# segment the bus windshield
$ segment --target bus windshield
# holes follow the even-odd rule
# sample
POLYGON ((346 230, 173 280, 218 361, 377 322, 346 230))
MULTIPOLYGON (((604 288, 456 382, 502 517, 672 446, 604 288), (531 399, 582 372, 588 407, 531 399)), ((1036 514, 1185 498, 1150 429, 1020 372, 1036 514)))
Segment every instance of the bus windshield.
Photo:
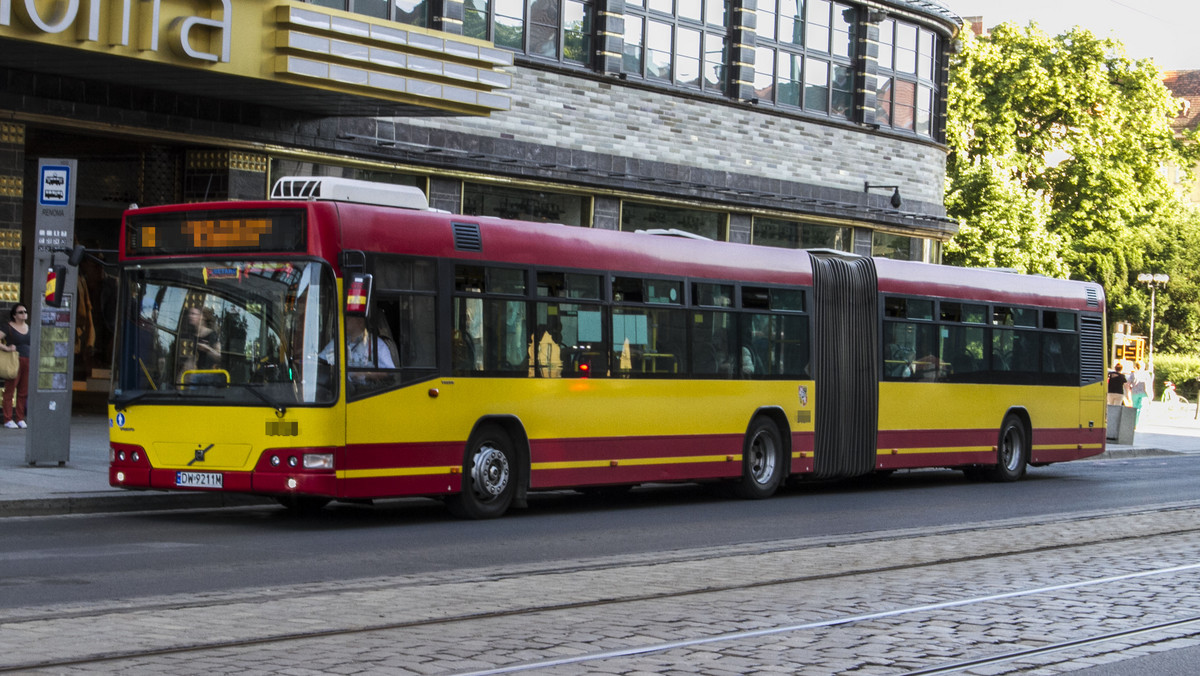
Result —
POLYGON ((324 347, 333 343, 337 328, 337 290, 329 266, 310 261, 198 261, 134 266, 123 272, 120 338, 114 363, 113 402, 119 409, 130 404, 187 399, 200 403, 269 406, 279 409, 291 406, 331 404, 337 398, 336 360, 318 358, 324 347))

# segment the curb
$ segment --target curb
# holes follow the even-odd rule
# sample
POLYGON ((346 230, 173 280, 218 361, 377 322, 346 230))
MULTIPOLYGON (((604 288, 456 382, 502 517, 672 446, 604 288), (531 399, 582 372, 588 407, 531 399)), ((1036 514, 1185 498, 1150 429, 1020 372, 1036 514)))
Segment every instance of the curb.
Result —
POLYGON ((23 516, 39 516, 147 511, 157 511, 254 506, 276 504, 274 500, 259 496, 235 494, 202 494, 132 493, 126 494, 75 495, 59 497, 0 500, 0 518, 23 516))
POLYGON ((1187 453, 1149 447, 1127 447, 1129 448, 1111 449, 1104 451, 1106 452, 1089 459, 1096 460, 1117 459, 1143 457, 1162 457, 1182 455, 1191 455, 1187 453))

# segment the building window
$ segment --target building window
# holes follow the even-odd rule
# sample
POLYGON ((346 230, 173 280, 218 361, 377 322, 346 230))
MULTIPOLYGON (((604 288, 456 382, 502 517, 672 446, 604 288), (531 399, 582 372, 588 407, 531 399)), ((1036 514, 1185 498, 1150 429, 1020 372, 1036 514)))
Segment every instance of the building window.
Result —
POLYGON ((540 58, 586 65, 590 63, 594 14, 593 0, 464 0, 464 36, 492 41, 495 45, 540 58))
POLYGON ((717 212, 657 205, 633 203, 626 202, 622 204, 621 231, 673 229, 719 241, 726 241, 727 219, 725 214, 717 212))
POLYGON ((590 226, 590 198, 577 195, 528 190, 481 184, 465 183, 463 187, 463 203, 462 214, 467 215, 494 216, 499 218, 580 226, 590 226))
POLYGON ((728 52, 728 0, 626 0, 623 70, 626 74, 695 89, 717 92, 725 92, 728 52))
POLYGON ((931 137, 933 133, 934 95, 936 88, 935 75, 938 70, 938 38, 933 32, 915 25, 890 19, 880 22, 880 45, 878 61, 876 122, 882 126, 913 132, 921 136, 931 137))
POLYGON ((832 249, 842 251, 852 251, 852 228, 843 226, 834 226, 771 218, 755 218, 753 224, 752 243, 756 245, 798 249, 832 249))
POLYGON ((272 181, 288 176, 339 177, 388 184, 412 186, 426 191, 427 181, 426 177, 325 164, 273 157, 270 161, 270 176, 272 181))
POLYGON ((824 0, 759 0, 757 12, 757 46, 755 52, 755 90, 759 102, 785 107, 799 108, 811 113, 850 120, 853 114, 853 83, 854 29, 857 17, 857 11, 848 5, 824 0))
POLYGON ((913 260, 920 261, 923 257, 923 243, 921 239, 875 231, 872 235, 872 256, 900 260, 913 260))
POLYGON ((405 24, 429 28, 429 0, 307 0, 311 4, 324 7, 344 10, 371 17, 390 20, 405 24))

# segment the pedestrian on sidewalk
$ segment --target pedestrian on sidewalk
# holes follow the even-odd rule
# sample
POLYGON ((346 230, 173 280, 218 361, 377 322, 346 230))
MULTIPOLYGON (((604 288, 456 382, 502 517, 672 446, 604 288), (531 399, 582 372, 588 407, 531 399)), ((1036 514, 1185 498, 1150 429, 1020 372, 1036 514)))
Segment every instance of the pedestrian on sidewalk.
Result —
POLYGON ((1135 408, 1135 426, 1139 422, 1143 410, 1146 404, 1151 398, 1153 390, 1153 372, 1147 368, 1143 368, 1142 362, 1138 361, 1130 375, 1129 382, 1133 407, 1135 408))
POLYGON ((19 356, 19 367, 17 376, 6 381, 3 391, 3 401, 4 427, 12 429, 28 427, 25 421, 29 374, 30 340, 27 307, 23 304, 16 304, 10 311, 10 321, 5 323, 0 332, 0 338, 7 342, 3 349, 10 352, 17 351, 19 356))
POLYGON ((1113 370, 1109 372, 1107 384, 1107 403, 1110 405, 1125 405, 1126 400, 1130 394, 1130 387, 1126 376, 1122 373, 1123 369, 1123 364, 1119 361, 1114 364, 1113 370))

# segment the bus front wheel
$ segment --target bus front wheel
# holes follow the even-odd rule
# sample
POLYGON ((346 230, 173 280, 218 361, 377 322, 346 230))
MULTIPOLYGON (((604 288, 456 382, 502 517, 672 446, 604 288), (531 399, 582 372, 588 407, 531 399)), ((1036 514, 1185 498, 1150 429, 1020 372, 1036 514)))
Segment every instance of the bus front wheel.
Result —
POLYGON ((777 426, 767 418, 757 418, 752 425, 744 441, 742 475, 734 487, 735 494, 739 497, 747 499, 761 499, 773 496, 787 471, 783 459, 783 444, 777 426))
POLYGON ((997 464, 987 472, 987 478, 997 482, 1010 482, 1018 480, 1024 475, 1029 455, 1027 429, 1019 416, 1009 414, 1004 420, 999 435, 997 451, 997 464))
POLYGON ((513 445, 509 437, 502 428, 496 425, 486 425, 478 430, 468 444, 463 466, 461 492, 447 498, 446 504, 451 513, 461 518, 479 519, 494 518, 503 515, 511 504, 515 494, 517 478, 513 445))

